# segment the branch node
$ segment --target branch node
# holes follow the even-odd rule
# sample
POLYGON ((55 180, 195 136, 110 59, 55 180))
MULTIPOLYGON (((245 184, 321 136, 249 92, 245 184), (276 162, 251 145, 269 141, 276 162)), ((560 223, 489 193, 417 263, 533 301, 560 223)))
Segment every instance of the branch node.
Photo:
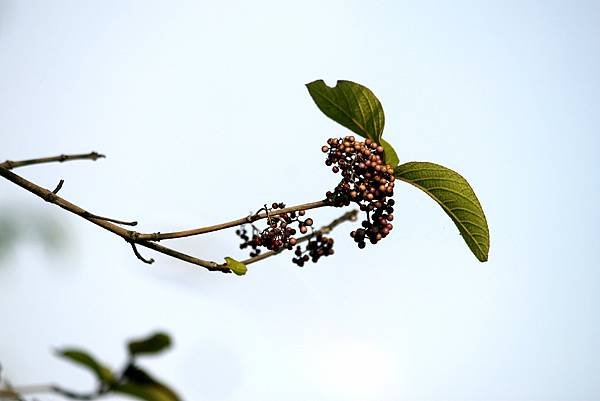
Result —
POLYGON ((3 164, 2 162, 2 166, 8 170, 11 170, 14 166, 15 162, 11 160, 6 160, 3 164))
POLYGON ((43 199, 47 202, 54 203, 57 197, 53 192, 47 191, 48 192, 44 194, 43 199))
POLYGON ((100 158, 105 158, 107 157, 103 154, 97 153, 99 152, 92 151, 90 154, 90 159, 94 161, 95 161, 100 158))

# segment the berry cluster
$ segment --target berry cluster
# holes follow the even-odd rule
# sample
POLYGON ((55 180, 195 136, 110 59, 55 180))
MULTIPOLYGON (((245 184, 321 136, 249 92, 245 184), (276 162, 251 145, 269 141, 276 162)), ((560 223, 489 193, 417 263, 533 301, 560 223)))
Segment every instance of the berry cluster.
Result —
POLYGON ((260 247, 264 247, 269 250, 277 252, 283 249, 292 250, 297 243, 297 239, 293 236, 299 231, 302 234, 306 234, 308 230, 313 224, 313 220, 310 217, 302 221, 300 217, 305 215, 305 211, 302 210, 297 212, 283 213, 276 216, 269 216, 269 212, 285 208, 285 204, 281 203, 273 203, 271 209, 268 209, 266 205, 263 209, 267 214, 267 227, 261 231, 252 224, 253 233, 251 239, 244 225, 235 232, 243 241, 240 245, 240 249, 251 248, 250 257, 258 256, 261 252, 260 247), (291 226, 297 222, 298 230, 291 226))
POLYGON ((334 242, 333 238, 326 237, 322 233, 318 233, 317 235, 309 239, 304 252, 301 247, 297 245, 295 252, 296 257, 291 261, 300 267, 302 267, 310 258, 314 264, 322 257, 332 255, 334 254, 333 246, 334 242))
POLYGON ((383 147, 368 138, 364 142, 356 140, 354 136, 347 136, 343 138, 330 138, 327 142, 327 146, 322 146, 322 151, 327 154, 325 165, 331 166, 334 173, 341 173, 342 179, 333 191, 328 191, 326 195, 328 202, 333 206, 340 207, 347 206, 352 202, 359 204, 360 210, 366 212, 366 218, 362 223, 362 228, 351 232, 351 236, 360 248, 364 248, 367 240, 373 244, 386 237, 392 229, 393 211, 394 200, 390 199, 393 194, 394 182, 393 167, 383 161, 383 147))

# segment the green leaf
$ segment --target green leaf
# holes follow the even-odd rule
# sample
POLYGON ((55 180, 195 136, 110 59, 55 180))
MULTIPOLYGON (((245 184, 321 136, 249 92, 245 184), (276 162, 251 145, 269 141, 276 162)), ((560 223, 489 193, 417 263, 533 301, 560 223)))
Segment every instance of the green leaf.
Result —
POLYGON ((246 274, 247 270, 247 266, 243 263, 236 260, 230 257, 225 257, 226 265, 230 268, 232 272, 239 276, 244 275, 246 274))
POLYGON ((165 333, 161 332, 157 332, 146 338, 132 341, 128 342, 128 350, 131 355, 146 354, 151 354, 160 352, 167 348, 171 345, 171 339, 169 335, 165 333))
POLYGON ((163 386, 152 384, 138 384, 130 382, 127 382, 115 385, 112 389, 112 391, 128 395, 138 399, 150 401, 179 401, 178 396, 169 389, 163 386))
POLYGON ((77 349, 65 349, 56 351, 57 356, 64 358, 70 361, 85 367, 92 371, 101 382, 106 383, 112 383, 115 381, 113 373, 106 367, 101 364, 93 357, 85 351, 77 349))
POLYGON ((113 391, 127 394, 140 399, 152 401, 178 401, 179 397, 172 389, 155 379, 140 367, 130 364, 123 373, 123 376, 119 384, 113 387, 113 391))
POLYGON ((310 95, 320 110, 328 117, 354 132, 362 137, 369 138, 379 143, 384 127, 385 120, 383 108, 376 96, 367 88, 359 84, 350 81, 338 80, 336 86, 332 88, 327 86, 323 80, 317 80, 306 85, 310 95))
POLYGON ((466 243, 477 258, 482 262, 487 262, 490 242, 488 224, 480 203, 471 187, 465 179, 457 173, 443 166, 427 162, 410 162, 395 167, 395 174, 396 178, 411 184, 424 191, 437 202, 452 219, 466 243))
POLYGON ((382 139, 380 139, 380 143, 381 145, 384 149, 384 162, 394 167, 398 165, 399 163, 399 159, 393 147, 386 141, 382 139))

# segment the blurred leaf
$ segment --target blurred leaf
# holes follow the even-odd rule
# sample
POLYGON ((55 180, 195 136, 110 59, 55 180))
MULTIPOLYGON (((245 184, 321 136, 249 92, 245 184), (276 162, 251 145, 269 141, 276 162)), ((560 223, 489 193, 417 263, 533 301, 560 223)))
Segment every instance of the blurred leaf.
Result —
POLYGON ((113 387, 113 391, 130 395, 137 398, 150 401, 178 401, 179 397, 172 389, 156 380, 145 371, 137 366, 130 364, 124 372, 120 383, 113 387))
POLYGON ((44 245, 46 252, 52 253, 57 253, 65 247, 66 243, 66 237, 64 227, 59 222, 52 219, 45 215, 37 217, 37 227, 34 228, 37 230, 37 236, 40 243, 44 245))
POLYGON ((165 333, 161 332, 157 332, 146 338, 132 341, 128 342, 128 350, 131 355, 146 354, 151 354, 160 352, 171 345, 171 340, 169 335, 165 333))
POLYGON ((97 362, 95 358, 85 351, 77 349, 65 349, 63 350, 58 350, 57 355, 77 364, 85 367, 92 371, 101 382, 110 384, 115 382, 113 373, 108 368, 97 362))
POLYGON ((396 152, 392 146, 386 141, 382 139, 380 139, 380 143, 381 145, 384 149, 384 162, 387 164, 391 165, 393 167, 397 166, 399 163, 399 159, 396 152))
POLYGON ((8 213, 2 212, 0 215, 0 258, 2 258, 14 245, 20 238, 22 234, 18 226, 14 220, 9 217, 8 213))
POLYGON ((306 85, 311 96, 319 109, 328 117, 354 132, 362 137, 369 138, 379 143, 384 127, 385 120, 383 108, 376 96, 367 88, 359 84, 350 81, 338 80, 336 86, 332 88, 326 85, 322 79, 306 84, 306 85))
POLYGON ((31 211, 19 206, 12 206, 0 205, 0 262, 4 257, 9 256, 11 251, 21 244, 28 244, 33 243, 42 245, 48 254, 54 253, 55 254, 63 250, 67 244, 65 231, 61 223, 56 219, 44 213, 32 213, 31 211))
POLYGON ((133 382, 137 384, 154 384, 158 382, 153 378, 146 372, 144 370, 133 364, 129 364, 126 369, 123 373, 123 377, 128 381, 133 382))
POLYGON ((234 273, 239 276, 244 275, 246 274, 247 270, 247 266, 243 263, 236 260, 230 257, 225 257, 225 260, 227 265, 232 271, 234 273))
POLYGON ((151 401, 177 401, 180 399, 167 388, 155 385, 149 385, 137 384, 128 382, 116 385, 112 389, 114 392, 126 394, 139 399, 151 401))
POLYGON ((488 224, 482 208, 472 188, 462 176, 452 170, 437 164, 426 162, 410 162, 395 167, 395 174, 396 178, 411 184, 425 192, 438 203, 454 222, 463 238, 476 257, 482 262, 487 262, 490 242, 488 224))

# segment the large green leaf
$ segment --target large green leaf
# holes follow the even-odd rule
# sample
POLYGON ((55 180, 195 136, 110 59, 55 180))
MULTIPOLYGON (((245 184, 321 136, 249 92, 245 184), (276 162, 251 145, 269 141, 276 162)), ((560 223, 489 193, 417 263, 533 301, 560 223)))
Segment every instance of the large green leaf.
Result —
POLYGON ((443 166, 427 162, 410 162, 395 167, 395 174, 396 178, 411 184, 424 191, 438 203, 450 217, 458 228, 461 235, 475 256, 482 262, 487 261, 489 249, 489 231, 486 218, 480 203, 468 182, 459 174, 443 166))
POLYGON ((61 357, 87 368, 92 371, 101 382, 110 384, 110 383, 114 382, 114 377, 113 373, 99 362, 87 352, 79 349, 64 349, 62 350, 57 350, 56 354, 61 357))
POLYGON ((225 257, 226 265, 230 268, 232 272, 239 276, 244 275, 246 274, 247 270, 247 266, 243 263, 236 260, 230 257, 225 257))
POLYGON ((399 159, 396 152, 392 146, 386 141, 382 139, 380 139, 380 143, 381 145, 384 149, 384 162, 394 167, 398 165, 399 163, 399 159))
POLYGON ((160 352, 167 348, 171 345, 171 340, 169 335, 162 332, 158 332, 153 334, 148 337, 142 339, 130 341, 128 344, 128 350, 131 355, 146 354, 151 354, 160 352))
POLYGON ((328 117, 354 132, 362 137, 369 138, 379 143, 384 127, 385 120, 382 105, 374 94, 367 88, 359 84, 350 81, 338 80, 336 86, 332 88, 326 85, 322 79, 306 84, 310 95, 315 102, 318 108, 328 117))

